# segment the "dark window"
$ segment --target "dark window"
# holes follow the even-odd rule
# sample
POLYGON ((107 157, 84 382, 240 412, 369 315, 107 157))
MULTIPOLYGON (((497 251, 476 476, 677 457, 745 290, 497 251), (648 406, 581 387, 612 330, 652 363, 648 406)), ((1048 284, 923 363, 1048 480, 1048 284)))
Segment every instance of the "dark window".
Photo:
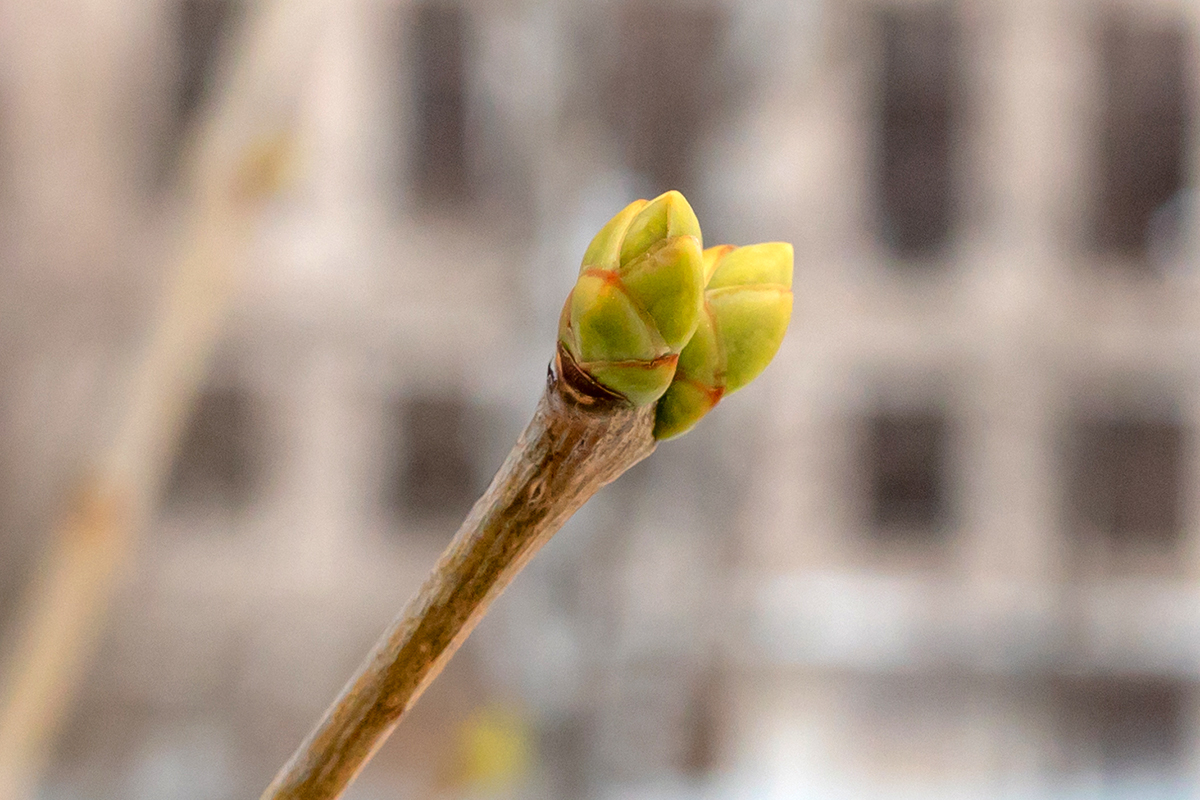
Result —
POLYGON ((619 65, 608 91, 607 118, 622 144, 626 165, 651 182, 651 195, 673 188, 686 192, 694 188, 695 151, 699 134, 715 120, 720 100, 717 80, 720 74, 718 57, 724 31, 724 17, 712 6, 681 6, 658 2, 629 2, 623 7, 619 23, 621 49, 619 65))
POLYGON ((165 137, 161 152, 158 177, 167 182, 175 179, 178 164, 187 135, 195 124, 213 89, 218 53, 234 22, 236 10, 232 0, 180 0, 173 8, 176 64, 165 137))
POLYGON ((879 154, 878 173, 881 235, 886 246, 900 258, 923 258, 937 255, 947 243, 954 224, 954 155, 952 151, 957 113, 959 75, 955 29, 948 6, 939 4, 881 10, 882 58, 879 75, 879 154))
POLYGON ((1076 527, 1105 537, 1115 545, 1132 545, 1142 542, 1172 546, 1179 538, 1184 438, 1181 427, 1171 422, 1131 419, 1081 422, 1077 428, 1073 469, 1074 484, 1071 488, 1071 507, 1076 527))
POLYGON ((412 27, 413 69, 415 112, 415 134, 412 169, 418 195, 423 202, 440 203, 469 200, 469 178, 466 86, 468 36, 466 12, 457 6, 430 3, 418 5, 414 11, 412 27))
POLYGON ((1116 778, 1133 772, 1145 777, 1145 770, 1169 770, 1180 765, 1184 739, 1187 693, 1183 686, 1172 682, 1130 678, 1063 680, 1055 685, 1068 763, 1064 765, 1067 771, 1081 768, 1102 773, 1116 778))
POLYGON ((1145 254, 1156 231, 1162 231, 1171 202, 1185 185, 1189 119, 1186 77, 1188 72, 1187 41, 1179 25, 1156 24, 1114 11, 1106 19, 1100 43, 1103 87, 1099 149, 1099 182, 1094 234, 1096 245, 1101 251, 1137 260, 1145 254))
POLYGON ((401 404, 398 413, 402 446, 388 483, 392 509, 404 518, 420 520, 462 516, 474 502, 478 484, 471 449, 476 434, 475 421, 464 403, 449 399, 415 398, 401 404))
POLYGON ((681 761, 683 774, 700 777, 711 774, 718 765, 721 743, 721 697, 722 683, 716 670, 711 670, 698 675, 691 688, 688 708, 685 715, 684 730, 684 743, 681 761))
POLYGON ((948 423, 942 414, 932 411, 915 411, 904 413, 885 413, 877 415, 868 422, 863 464, 866 470, 868 499, 872 525, 879 533, 903 535, 938 533, 946 526, 948 514, 947 475, 948 423))
POLYGON ((229 30, 233 19, 233 3, 229 0, 183 0, 179 9, 179 69, 176 99, 178 115, 185 120, 193 116, 211 91, 218 49, 229 30))
POLYGON ((195 505, 241 509, 248 503, 258 477, 254 456, 255 452, 254 425, 250 397, 242 390, 211 390, 202 394, 194 407, 168 481, 167 501, 170 506, 195 505))
POLYGON ((538 751, 549 774, 549 781, 552 788, 550 794, 563 800, 581 800, 588 797, 588 770, 592 728, 591 721, 585 713, 577 711, 569 715, 550 717, 539 729, 538 751))

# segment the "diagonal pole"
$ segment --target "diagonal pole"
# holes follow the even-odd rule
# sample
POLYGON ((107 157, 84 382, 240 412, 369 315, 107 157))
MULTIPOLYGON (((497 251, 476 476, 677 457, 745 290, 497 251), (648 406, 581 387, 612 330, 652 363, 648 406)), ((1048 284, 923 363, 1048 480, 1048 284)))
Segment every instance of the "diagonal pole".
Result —
POLYGON ((257 213, 278 187, 291 143, 291 113, 280 102, 281 93, 294 92, 315 40, 325 0, 274 0, 252 10, 208 116, 187 144, 182 182, 189 211, 166 288, 139 359, 119 421, 106 446, 92 463, 53 530, 53 542, 18 612, 0 675, 0 800, 28 800, 36 790, 57 733, 74 700, 103 625, 106 609, 137 536, 150 516, 189 408, 203 379, 236 279, 238 259, 253 235, 257 213))

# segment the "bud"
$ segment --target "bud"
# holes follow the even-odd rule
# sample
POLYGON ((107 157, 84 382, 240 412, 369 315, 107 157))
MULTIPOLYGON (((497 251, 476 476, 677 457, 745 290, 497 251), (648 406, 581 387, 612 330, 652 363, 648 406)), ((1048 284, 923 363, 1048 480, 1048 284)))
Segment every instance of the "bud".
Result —
POLYGON ((672 381, 678 356, 700 323, 704 281, 700 226, 690 206, 680 193, 672 190, 650 201, 638 200, 626 207, 603 227, 586 250, 577 282, 560 316, 559 341, 584 372, 634 405, 646 405, 660 398, 672 381))
POLYGON ((672 383, 657 405, 654 435, 657 439, 671 438, 689 430, 727 394, 745 386, 762 372, 778 350, 789 323, 792 307, 793 247, 786 243, 765 243, 738 248, 726 245, 710 248, 703 253, 704 273, 707 280, 704 307, 696 332, 681 354, 672 383))

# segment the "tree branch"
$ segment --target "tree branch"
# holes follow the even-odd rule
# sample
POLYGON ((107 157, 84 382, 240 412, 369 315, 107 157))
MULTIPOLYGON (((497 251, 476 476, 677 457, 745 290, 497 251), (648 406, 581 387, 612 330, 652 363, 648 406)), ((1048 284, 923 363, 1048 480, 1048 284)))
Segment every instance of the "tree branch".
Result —
POLYGON ((482 497, 477 502, 427 580, 387 630, 313 732, 304 741, 262 796, 262 800, 323 800, 338 798, 478 623, 489 606, 530 559, 589 497, 653 451, 654 405, 632 408, 577 368, 568 353, 560 348, 533 418, 482 497))

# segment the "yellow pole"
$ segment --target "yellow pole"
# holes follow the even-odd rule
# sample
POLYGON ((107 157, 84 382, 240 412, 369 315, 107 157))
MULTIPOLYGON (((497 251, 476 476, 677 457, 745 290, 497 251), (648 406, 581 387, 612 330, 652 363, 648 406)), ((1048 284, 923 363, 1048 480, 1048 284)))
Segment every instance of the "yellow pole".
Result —
POLYGON ((28 800, 36 789, 57 732, 70 707, 99 634, 107 606, 138 532, 150 515, 188 408, 198 391, 234 282, 237 260, 253 233, 256 213, 277 188, 288 159, 292 113, 280 104, 281 92, 295 93, 315 40, 324 0, 275 0, 252 13, 210 115, 191 143, 183 180, 190 212, 167 288, 139 361, 118 426, 53 531, 55 538, 18 614, 0 678, 0 800, 28 800))

